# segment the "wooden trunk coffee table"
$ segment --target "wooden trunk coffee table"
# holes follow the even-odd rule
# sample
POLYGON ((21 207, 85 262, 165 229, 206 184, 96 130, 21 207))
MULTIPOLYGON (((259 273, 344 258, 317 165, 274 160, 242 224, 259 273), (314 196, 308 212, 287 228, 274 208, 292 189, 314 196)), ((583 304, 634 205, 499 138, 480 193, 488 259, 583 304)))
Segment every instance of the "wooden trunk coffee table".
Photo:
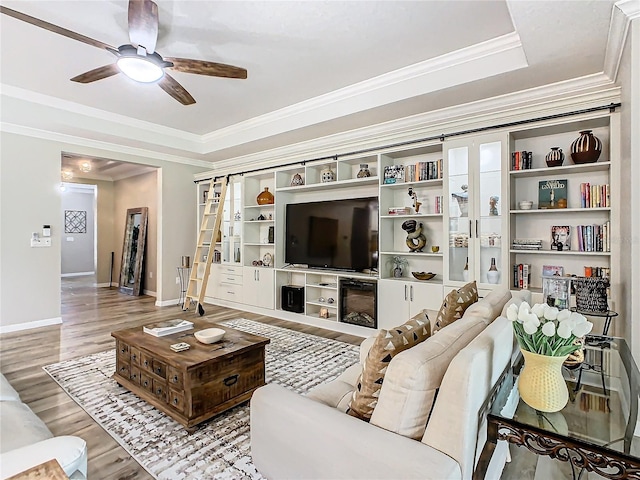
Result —
POLYGON ((194 319, 194 329, 161 337, 157 337, 143 332, 142 326, 111 332, 116 341, 116 371, 113 377, 118 383, 171 417, 191 431, 196 430, 196 425, 218 414, 250 399, 254 391, 265 383, 265 346, 271 341, 267 338, 253 335, 218 324, 194 319), (223 340, 213 344, 204 344, 195 339, 193 332, 214 326, 226 330, 223 340), (170 349, 170 345, 184 341, 190 345, 190 349, 182 352, 175 352, 170 349))

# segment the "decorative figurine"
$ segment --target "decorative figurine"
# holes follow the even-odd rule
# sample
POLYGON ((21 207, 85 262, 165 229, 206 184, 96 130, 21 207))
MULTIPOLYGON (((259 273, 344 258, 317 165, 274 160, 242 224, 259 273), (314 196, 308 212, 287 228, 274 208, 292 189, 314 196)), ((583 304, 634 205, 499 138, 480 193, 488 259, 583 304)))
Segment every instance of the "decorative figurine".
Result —
POLYGON ((489 215, 493 216, 497 216, 499 215, 497 207, 497 204, 499 200, 499 196, 490 196, 490 200, 489 202, 490 206, 489 215))
POLYGON ((426 236, 422 233, 423 227, 423 223, 418 223, 414 220, 406 220, 402 225, 402 229, 407 232, 406 243, 409 248, 411 252, 421 252, 425 246, 427 242, 426 236))
POLYGON ((460 210, 460 217, 468 217, 468 210, 469 206, 468 201, 469 201, 468 196, 468 185, 461 185, 462 192, 452 193, 452 197, 457 200, 460 210))
POLYGON ((413 206, 416 214, 419 213, 420 205, 421 207, 422 203, 418 201, 417 194, 413 189, 412 187, 409 187, 408 191, 408 195, 413 199, 413 206))

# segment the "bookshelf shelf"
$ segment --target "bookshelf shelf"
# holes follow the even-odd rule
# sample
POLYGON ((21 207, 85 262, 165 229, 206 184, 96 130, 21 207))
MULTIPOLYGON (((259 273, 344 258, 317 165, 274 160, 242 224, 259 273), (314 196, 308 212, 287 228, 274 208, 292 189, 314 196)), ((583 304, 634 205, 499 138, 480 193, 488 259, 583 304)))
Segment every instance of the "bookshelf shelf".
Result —
POLYGON ((592 208, 575 208, 553 209, 542 209, 520 210, 510 210, 509 214, 551 214, 574 213, 581 213, 604 212, 608 212, 612 211, 610 207, 596 207, 592 208))
POLYGON ((511 249, 509 253, 522 254, 546 255, 565 256, 611 256, 611 252, 588 252, 571 250, 571 251, 540 250, 527 250, 511 249))
MULTIPOLYGON (((525 170, 511 170, 509 173, 510 176, 522 178, 529 177, 545 177, 570 174, 579 174, 583 175, 588 173, 608 171, 611 165, 611 161, 597 161, 599 162, 588 164, 569 165, 557 167, 544 167, 525 170)), ((565 159, 565 163, 571 160, 565 159)))

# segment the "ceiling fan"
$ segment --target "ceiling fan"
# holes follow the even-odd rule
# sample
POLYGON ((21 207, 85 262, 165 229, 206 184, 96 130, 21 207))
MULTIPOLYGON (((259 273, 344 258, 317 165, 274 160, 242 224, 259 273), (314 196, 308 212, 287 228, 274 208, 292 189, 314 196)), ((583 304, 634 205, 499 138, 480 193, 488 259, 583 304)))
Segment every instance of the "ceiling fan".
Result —
POLYGON ((150 0, 130 0, 128 8, 129 43, 116 48, 102 42, 53 24, 0 5, 0 12, 17 19, 55 33, 108 51, 118 58, 115 63, 99 67, 71 78, 72 82, 89 83, 121 73, 136 81, 146 83, 157 83, 165 92, 184 105, 195 104, 195 99, 164 69, 171 69, 181 72, 212 76, 244 79, 248 78, 246 69, 230 65, 201 60, 161 56, 155 50, 158 33, 158 5, 150 0))

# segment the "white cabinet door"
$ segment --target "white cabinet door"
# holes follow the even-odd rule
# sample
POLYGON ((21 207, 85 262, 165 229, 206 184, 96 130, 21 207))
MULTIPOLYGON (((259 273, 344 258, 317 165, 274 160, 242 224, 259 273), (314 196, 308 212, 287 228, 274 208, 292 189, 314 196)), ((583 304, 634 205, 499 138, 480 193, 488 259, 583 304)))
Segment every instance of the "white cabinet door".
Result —
POLYGON ((407 320, 425 309, 438 311, 441 305, 443 298, 443 286, 440 284, 425 283, 411 282, 407 282, 409 289, 409 316, 407 320))
POLYGON ((243 298, 245 303, 250 305, 268 309, 274 309, 274 271, 270 269, 250 267, 245 267, 243 279, 243 298))
POLYGON ((408 283, 400 280, 391 280, 381 279, 378 283, 378 328, 389 329, 402 324, 409 318, 409 297, 410 291, 408 283))

